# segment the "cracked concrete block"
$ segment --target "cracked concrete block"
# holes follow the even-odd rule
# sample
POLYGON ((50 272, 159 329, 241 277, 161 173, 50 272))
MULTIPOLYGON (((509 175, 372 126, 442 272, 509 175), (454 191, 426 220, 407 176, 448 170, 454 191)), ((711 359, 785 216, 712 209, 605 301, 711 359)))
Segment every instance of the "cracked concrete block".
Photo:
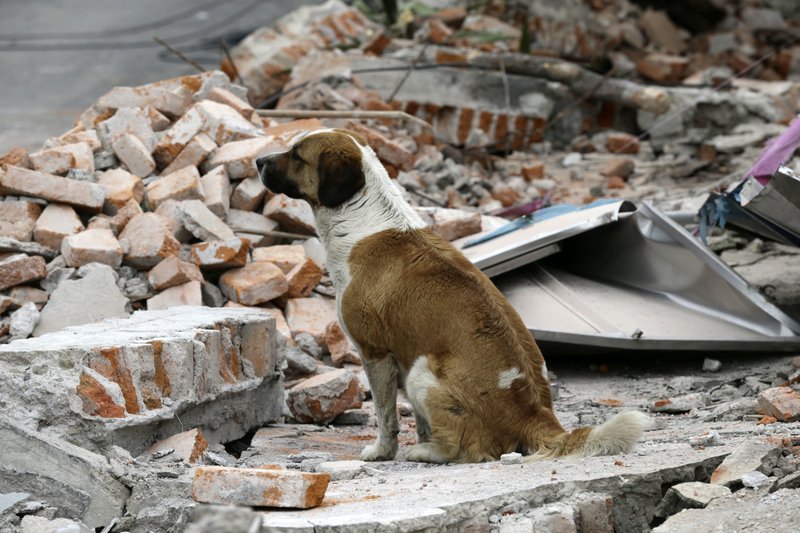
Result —
POLYGON ((19 413, 32 428, 47 423, 50 432, 68 437, 74 443, 95 450, 115 444, 137 456, 150 446, 155 438, 164 438, 181 431, 182 424, 201 429, 209 442, 225 442, 240 438, 249 430, 278 419, 283 401, 283 386, 276 369, 279 364, 274 321, 267 316, 244 309, 182 307, 164 311, 139 312, 127 319, 110 319, 104 322, 73 327, 32 339, 20 340, 0 347, 0 401, 10 412, 19 413), (85 414, 84 409, 109 416, 124 416, 124 421, 85 414), (29 366, 39 369, 36 373, 24 372, 29 366), (110 379, 94 369, 103 370, 110 379))
POLYGON ((203 269, 210 270, 236 268, 245 266, 248 260, 249 242, 247 239, 235 238, 234 239, 210 241, 193 244, 191 248, 191 256, 193 263, 203 269))
POLYGON ((90 527, 105 527, 115 518, 123 513, 125 502, 130 494, 128 489, 110 474, 110 466, 105 458, 87 450, 53 437, 33 431, 0 414, 0 439, 3 443, 3 452, 2 465, 20 472, 27 472, 68 486, 75 490, 85 492, 89 497, 85 507, 74 509, 75 514, 90 527))
POLYGON ((196 265, 190 262, 182 261, 178 256, 171 256, 164 259, 160 262, 148 272, 148 282, 157 290, 162 290, 191 281, 203 282, 203 278, 202 274, 196 265))
POLYGON ((152 310, 167 309, 171 307, 182 306, 203 306, 201 287, 201 282, 197 281, 190 281, 183 284, 170 287, 147 300, 147 309, 152 310))
POLYGON ((280 194, 271 198, 266 204, 263 211, 263 215, 279 223, 282 229, 289 232, 294 232, 309 235, 316 235, 316 230, 313 212, 309 204, 303 200, 294 199, 282 194, 280 194))
POLYGON ((0 290, 4 290, 11 287, 25 283, 42 279, 46 277, 47 273, 44 259, 39 256, 29 256, 22 254, 17 254, 0 260, 0 290))
POLYGON ((147 185, 145 194, 147 202, 151 209, 157 209, 161 203, 169 199, 176 200, 180 200, 203 199, 203 193, 200 175, 196 167, 189 166, 176 171, 152 182, 147 185))
POLYGON ((173 236, 166 219, 155 213, 149 212, 134 216, 128 223, 120 235, 119 240, 123 250, 125 264, 141 269, 148 269, 153 267, 166 257, 178 255, 180 248, 180 244, 173 236))
POLYGON ((178 218, 184 227, 197 238, 203 241, 224 240, 234 239, 235 235, 231 229, 224 221, 217 216, 200 200, 186 200, 180 203, 178 214, 178 218))
POLYGON ((121 168, 115 168, 102 173, 98 177, 97 183, 105 188, 106 194, 106 204, 103 211, 110 215, 113 215, 130 200, 134 200, 137 204, 142 201, 144 194, 144 185, 140 177, 129 172, 121 168))
POLYGON ((288 300, 285 310, 286 319, 294 337, 302 333, 308 333, 323 347, 325 342, 325 334, 329 324, 338 320, 335 300, 326 298, 296 298, 288 300))
POLYGON ((225 220, 229 212, 231 197, 231 190, 230 181, 224 167, 218 167, 201 176, 201 183, 204 193, 204 201, 209 210, 221 219, 225 220))
POLYGON ((288 470, 271 470, 208 466, 196 468, 192 487, 192 496, 196 501, 206 503, 246 505, 269 507, 282 507, 306 509, 319 506, 322 502, 330 480, 329 474, 297 472, 288 470))
POLYGON ((582 533, 614 533, 613 505, 614 503, 613 498, 607 494, 601 494, 593 492, 584 492, 572 497, 569 501, 576 513, 577 530, 582 533))
POLYGON ((735 488, 741 485, 742 476, 755 470, 765 473, 769 473, 775 465, 780 453, 780 447, 761 441, 749 441, 741 444, 729 455, 725 459, 712 473, 710 483, 717 485, 721 485, 731 488, 735 488))
POLYGON ((20 523, 21 530, 20 533, 92 533, 92 531, 81 522, 65 518, 56 518, 51 520, 47 518, 34 515, 24 515, 20 523))
POLYGON ((79 169, 91 173, 95 171, 94 162, 94 156, 91 148, 86 142, 81 142, 43 150, 30 154, 30 161, 36 171, 45 173, 59 175, 66 175, 69 170, 74 169, 79 169))
POLYGON ((299 383, 289 390, 287 398, 287 404, 293 416, 302 423, 328 423, 347 410, 361 406, 358 378, 354 373, 346 369, 339 369, 312 377, 299 383))
POLYGON ((260 247, 253 250, 253 261, 265 261, 273 263, 280 268, 283 272, 288 274, 290 271, 307 260, 306 252, 303 245, 275 245, 266 247, 260 247))
POLYGON ((193 166, 198 167, 205 161, 208 156, 218 146, 206 134, 200 133, 194 136, 162 172, 163 176, 179 170, 187 166, 193 166))
POLYGON ((109 318, 128 317, 128 299, 119 291, 112 268, 104 267, 94 269, 80 279, 62 281, 51 295, 47 304, 42 311, 40 321, 33 333, 36 337, 71 326, 93 323, 109 318))
POLYGON ((105 200, 105 190, 102 186, 92 183, 60 177, 54 175, 26 169, 9 165, 0 170, 0 180, 5 194, 15 194, 40 198, 56 203, 68 204, 85 211, 93 213, 100 212, 105 200))
POLYGON ((265 262, 251 262, 243 267, 227 271, 220 278, 219 282, 221 291, 231 300, 246 305, 256 305, 264 303, 284 295, 288 289, 288 283, 286 277, 280 269, 271 263, 265 262))
POLYGON ((42 207, 34 202, 22 201, 0 201, 0 236, 12 238, 21 241, 30 241, 38 219, 42 213, 42 207))
POLYGON ((55 250, 60 250, 62 242, 64 238, 81 232, 84 228, 83 224, 73 208, 67 205, 51 203, 47 205, 37 220, 34 228, 33 235, 36 242, 55 250))
POLYGON ((116 237, 110 229, 87 229, 77 234, 66 236, 62 241, 61 252, 65 259, 67 266, 77 267, 94 262, 105 264, 113 268, 117 268, 121 265, 123 256, 123 249, 116 237))
POLYGON ((113 151, 117 157, 127 168, 133 174, 142 178, 149 176, 156 169, 156 164, 150 152, 143 142, 137 137, 131 134, 124 134, 116 137, 112 141, 112 147, 113 151))
POLYGON ((687 482, 675 485, 669 488, 655 510, 655 516, 663 518, 669 517, 684 509, 697 508, 704 508, 713 500, 717 498, 723 498, 731 495, 732 493, 728 487, 718 485, 699 482, 687 482))

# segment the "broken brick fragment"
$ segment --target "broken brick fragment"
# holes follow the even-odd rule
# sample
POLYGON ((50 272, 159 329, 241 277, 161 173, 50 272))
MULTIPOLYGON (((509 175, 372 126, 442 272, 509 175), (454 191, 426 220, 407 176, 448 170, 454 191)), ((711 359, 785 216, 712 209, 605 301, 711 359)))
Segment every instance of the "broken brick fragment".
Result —
POLYGON ((196 468, 192 486, 192 497, 196 502, 206 503, 306 509, 319 506, 322 502, 330 480, 330 475, 326 473, 310 473, 287 470, 267 469, 257 469, 211 466, 204 466, 196 468))
POLYGON ((800 420, 800 394, 789 387, 774 387, 761 392, 758 397, 759 404, 766 414, 773 417, 782 422, 794 422, 800 420))
POLYGON ((151 454, 172 450, 170 457, 179 458, 188 463, 197 463, 201 461, 208 444, 200 429, 194 427, 194 429, 182 432, 161 440, 151 446, 146 453, 151 454))
POLYGON ((327 423, 347 410, 361 406, 359 381, 357 376, 348 369, 340 369, 314 376, 301 382, 290 389, 287 398, 287 404, 293 416, 299 421, 305 423, 327 423))

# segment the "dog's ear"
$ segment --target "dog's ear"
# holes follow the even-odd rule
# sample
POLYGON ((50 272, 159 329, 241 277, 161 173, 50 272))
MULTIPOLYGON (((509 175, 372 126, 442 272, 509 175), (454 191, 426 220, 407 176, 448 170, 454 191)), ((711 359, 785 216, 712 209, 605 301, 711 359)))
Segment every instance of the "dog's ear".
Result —
POLYGON ((321 204, 328 207, 336 207, 359 191, 366 184, 362 168, 361 154, 357 151, 325 151, 320 156, 318 162, 318 176, 319 180, 318 191, 318 199, 321 204))

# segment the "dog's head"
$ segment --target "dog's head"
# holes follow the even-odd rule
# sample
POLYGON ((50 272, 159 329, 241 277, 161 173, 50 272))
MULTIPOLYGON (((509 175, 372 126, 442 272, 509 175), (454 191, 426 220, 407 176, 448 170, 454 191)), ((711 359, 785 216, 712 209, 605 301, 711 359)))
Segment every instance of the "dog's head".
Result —
POLYGON ((287 151, 259 158, 256 162, 257 169, 264 185, 274 193, 281 193, 291 197, 304 199, 314 206, 336 207, 350 198, 364 186, 365 179, 362 167, 362 152, 360 146, 366 146, 364 140, 358 135, 347 130, 329 130, 308 134, 298 141, 287 151))

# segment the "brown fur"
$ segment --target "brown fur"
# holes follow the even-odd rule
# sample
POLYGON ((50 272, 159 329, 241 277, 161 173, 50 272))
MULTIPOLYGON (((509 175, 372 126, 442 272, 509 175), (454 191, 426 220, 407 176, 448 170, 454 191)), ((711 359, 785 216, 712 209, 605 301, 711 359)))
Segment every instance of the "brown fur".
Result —
MULTIPOLYGON (((436 386, 428 389, 424 401, 431 433, 420 431, 425 419, 416 419, 421 442, 429 436, 437 451, 435 460, 473 462, 497 459, 501 454, 516 451, 547 457, 576 454, 616 453, 630 446, 641 431, 642 421, 623 417, 606 425, 605 438, 594 439, 591 428, 581 428, 566 433, 553 413, 550 384, 543 372, 544 358, 518 314, 488 278, 449 243, 426 230, 381 230, 357 241, 350 252, 348 264, 350 280, 341 298, 341 318, 347 331, 361 351, 367 369, 379 366, 389 370, 369 376, 380 376, 381 402, 394 406, 394 360, 406 376, 419 357, 427 357, 427 367, 436 379, 436 386), (520 377, 511 381, 508 388, 500 388, 499 376, 516 368, 520 377)), ((307 199, 314 207, 333 206, 356 193, 364 184, 361 150, 364 140, 350 132, 335 130, 305 137, 289 151, 256 162, 266 185, 273 191, 307 199)), ((391 408, 389 420, 379 421, 381 441, 393 443, 378 458, 391 458, 396 450, 397 421, 391 408)))
POLYGON ((542 372, 543 357, 520 317, 490 280, 451 245, 426 230, 408 232, 384 231, 361 241, 353 250, 350 257, 351 282, 342 300, 342 317, 349 332, 368 358, 395 357, 406 373, 420 355, 428 355, 428 364, 441 387, 428 397, 432 439, 449 460, 467 462, 497 459, 501 454, 519 450, 555 451, 557 455, 568 454, 581 448, 589 429, 583 429, 571 434, 565 433, 552 411, 551 389, 542 372), (498 373, 513 367, 519 368, 525 378, 513 381, 509 389, 498 388, 498 373))

